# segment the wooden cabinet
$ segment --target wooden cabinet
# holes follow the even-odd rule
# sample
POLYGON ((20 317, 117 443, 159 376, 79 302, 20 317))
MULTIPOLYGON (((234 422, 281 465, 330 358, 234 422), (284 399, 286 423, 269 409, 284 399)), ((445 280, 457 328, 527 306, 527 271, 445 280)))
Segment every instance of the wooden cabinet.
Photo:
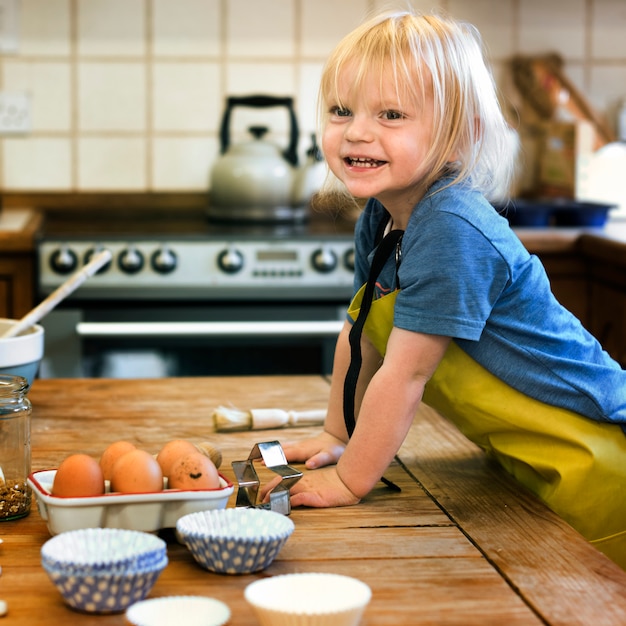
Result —
POLYGON ((550 280, 552 290, 557 300, 577 317, 586 328, 590 331, 591 315, 590 307, 591 299, 591 286, 588 275, 588 265, 585 258, 578 252, 567 251, 562 253, 546 253, 538 255, 544 266, 550 280))
POLYGON ((21 318, 35 306, 35 234, 41 222, 40 215, 33 211, 26 215, 23 228, 16 230, 0 230, 0 317, 15 319, 21 318))
POLYGON ((590 332, 597 338, 608 353, 625 368, 626 366, 626 244, 597 236, 583 235, 580 239, 581 252, 587 260, 590 286, 590 332))
POLYGON ((18 319, 27 313, 35 305, 34 286, 34 269, 33 252, 19 254, 15 253, 8 255, 0 253, 0 317, 18 319))
POLYGON ((600 284, 593 284, 592 289, 593 317, 590 332, 599 340, 603 347, 622 367, 626 367, 626 292, 620 291, 612 287, 600 284))
POLYGON ((538 230, 520 234, 520 238, 528 250, 539 257, 545 268, 551 283, 553 292, 559 301, 580 319, 581 323, 598 339, 603 347, 622 367, 626 367, 626 239, 621 232, 618 237, 605 233, 585 233, 538 230))

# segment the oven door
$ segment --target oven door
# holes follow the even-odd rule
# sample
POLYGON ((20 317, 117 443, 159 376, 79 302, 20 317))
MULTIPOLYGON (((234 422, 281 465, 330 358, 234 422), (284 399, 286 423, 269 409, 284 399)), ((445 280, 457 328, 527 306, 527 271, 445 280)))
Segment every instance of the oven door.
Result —
POLYGON ((333 302, 268 303, 264 302, 186 303, 85 301, 63 304, 47 315, 43 322, 45 330, 45 353, 39 375, 43 378, 82 377, 149 378, 172 376, 316 374, 331 374, 336 339, 345 319, 346 305, 333 302))

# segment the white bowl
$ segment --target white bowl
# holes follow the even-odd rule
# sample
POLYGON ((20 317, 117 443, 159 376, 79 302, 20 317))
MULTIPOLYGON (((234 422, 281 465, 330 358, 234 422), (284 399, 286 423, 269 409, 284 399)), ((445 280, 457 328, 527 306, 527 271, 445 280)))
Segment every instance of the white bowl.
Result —
POLYGON ((169 626, 181 622, 181 616, 184 626, 222 626, 227 623, 230 618, 231 612, 228 606, 222 602, 213 598, 198 596, 166 596, 142 601, 134 604, 127 609, 125 617, 127 622, 133 626, 169 626))
POLYGON ((261 509, 231 508, 193 513, 179 519, 176 526, 178 537, 188 548, 197 562, 210 571, 226 574, 245 574, 263 570, 271 564, 282 547, 294 530, 294 524, 288 517, 272 511, 261 509))
MULTIPOLYGON (((12 338, 0 338, 0 374, 23 376, 31 385, 38 371, 41 360, 44 354, 44 328, 39 325, 35 325, 22 334, 12 338)), ((4 318, 0 318, 0 336, 12 326, 19 321, 4 318)))
POLYGON ((326 573, 296 573, 276 576, 255 581, 246 587, 244 594, 246 601, 252 606, 261 626, 357 626, 365 609, 371 598, 371 591, 368 585, 357 579, 341 575, 326 573))

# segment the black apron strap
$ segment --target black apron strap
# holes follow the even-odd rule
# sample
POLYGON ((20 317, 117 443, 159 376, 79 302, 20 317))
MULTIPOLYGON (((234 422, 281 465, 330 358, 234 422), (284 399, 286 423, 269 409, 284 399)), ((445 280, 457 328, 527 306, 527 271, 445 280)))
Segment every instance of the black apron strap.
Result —
POLYGON ((375 252, 362 300, 359 313, 349 333, 349 339, 351 359, 344 383, 343 406, 344 418, 348 436, 352 436, 355 426, 355 397, 356 385, 362 364, 361 341, 362 332, 373 298, 376 280, 393 251, 397 249, 399 243, 404 233, 402 230, 391 230, 380 242, 375 252))

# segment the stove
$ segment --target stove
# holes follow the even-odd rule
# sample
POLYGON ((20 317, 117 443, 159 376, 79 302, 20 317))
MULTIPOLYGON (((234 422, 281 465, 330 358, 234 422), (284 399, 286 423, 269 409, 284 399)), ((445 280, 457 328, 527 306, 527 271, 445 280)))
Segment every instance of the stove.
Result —
POLYGON ((50 293, 101 249, 111 250, 113 260, 80 288, 77 298, 179 299, 190 298, 205 300, 226 299, 307 299, 315 296, 348 298, 352 290, 354 259, 352 224, 320 220, 301 224, 236 226, 216 223, 200 218, 122 219, 118 217, 79 220, 73 215, 48 221, 38 245, 38 289, 41 296, 50 293))
POLYGON ((211 222, 204 213, 174 212, 152 216, 145 211, 126 214, 101 210, 83 219, 77 211, 48 214, 37 244, 38 254, 37 291, 41 298, 52 292, 97 252, 108 248, 113 260, 79 287, 45 319, 46 345, 42 376, 144 376, 309 373, 331 373, 335 342, 352 293, 354 268, 353 223, 318 216, 305 222, 289 224, 240 224, 211 222))

